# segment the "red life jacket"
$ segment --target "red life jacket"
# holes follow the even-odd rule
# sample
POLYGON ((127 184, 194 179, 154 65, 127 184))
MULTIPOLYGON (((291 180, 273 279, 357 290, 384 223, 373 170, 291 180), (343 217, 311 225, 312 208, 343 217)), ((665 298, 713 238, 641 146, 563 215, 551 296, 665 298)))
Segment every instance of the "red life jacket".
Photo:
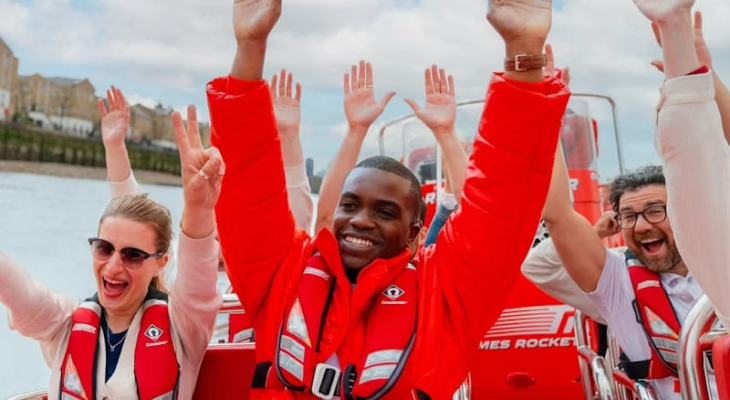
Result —
MULTIPOLYGON (((179 366, 173 345, 167 304, 168 296, 163 292, 150 288, 143 304, 143 313, 134 356, 134 367, 138 398, 142 400, 163 399, 176 399, 179 376, 179 366)), ((95 399, 97 383, 99 328, 103 310, 98 300, 98 293, 81 303, 73 313, 71 331, 67 349, 62 361, 60 379, 61 384, 60 399, 95 399)))
POLYGON ((327 325, 327 314, 335 289, 335 277, 321 258, 317 254, 308 260, 299 283, 296 297, 290 300, 288 309, 279 332, 276 353, 268 356, 269 361, 258 364, 252 388, 287 388, 315 398, 329 398, 339 396, 345 399, 379 400, 392 389, 403 372, 414 342, 417 312, 417 279, 415 266, 411 264, 401 271, 380 295, 374 296, 366 318, 365 335, 362 342, 362 353, 357 364, 340 367, 325 364, 332 354, 322 354, 319 350, 319 345, 327 325))
POLYGON ((659 275, 645 267, 640 260, 627 250, 626 255, 629 274, 635 296, 633 304, 637 320, 643 327, 652 350, 651 359, 624 363, 624 367, 628 364, 627 375, 633 379, 659 379, 672 376, 677 377, 677 355, 679 336, 681 325, 669 298, 661 282, 659 275))

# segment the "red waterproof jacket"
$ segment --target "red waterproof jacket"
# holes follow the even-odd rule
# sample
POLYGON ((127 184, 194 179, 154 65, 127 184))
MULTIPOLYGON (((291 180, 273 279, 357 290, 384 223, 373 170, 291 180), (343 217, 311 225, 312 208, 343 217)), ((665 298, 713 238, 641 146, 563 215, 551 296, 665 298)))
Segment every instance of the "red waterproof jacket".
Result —
MULTIPOLYGON (((420 398, 449 399, 464 380, 477 353, 479 340, 499 316, 531 244, 548 190, 561 121, 569 96, 567 89, 557 80, 551 79, 535 84, 507 80, 502 74, 495 74, 488 90, 485 107, 471 157, 460 206, 443 229, 435 245, 421 250, 417 258, 417 332, 412 351, 398 385, 386 398, 411 398, 418 389, 420 398)), ((304 231, 297 231, 288 205, 281 151, 269 88, 264 81, 242 81, 229 77, 212 80, 207 90, 213 130, 212 143, 219 148, 227 166, 216 214, 220 241, 232 286, 255 324, 257 362, 272 361, 288 302, 297 290, 297 284, 307 258, 318 251, 335 276, 340 276, 321 336, 323 359, 335 353, 342 366, 348 365, 362 355, 363 321, 367 321, 369 307, 374 297, 382 293, 393 276, 405 268, 410 257, 406 254, 387 260, 378 260, 361 270, 354 292, 345 278, 335 239, 328 230, 312 240, 304 231)), ((254 399, 311 399, 313 395, 280 389, 255 389, 251 394, 254 399)))

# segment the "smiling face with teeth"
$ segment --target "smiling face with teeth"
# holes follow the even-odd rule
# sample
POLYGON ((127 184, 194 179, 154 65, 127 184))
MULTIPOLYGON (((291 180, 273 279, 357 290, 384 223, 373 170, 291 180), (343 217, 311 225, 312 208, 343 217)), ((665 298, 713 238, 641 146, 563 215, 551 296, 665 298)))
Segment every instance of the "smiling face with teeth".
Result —
POLYGON ((102 220, 99 229, 98 237, 112 244, 116 250, 109 259, 103 261, 93 258, 93 265, 100 302, 107 314, 107 319, 111 329, 117 331, 125 329, 143 302, 153 278, 163 269, 169 258, 169 253, 161 257, 147 259, 137 268, 129 268, 124 266, 118 250, 129 247, 138 249, 151 254, 159 251, 156 247, 158 240, 155 230, 150 224, 119 217, 107 217, 102 220))
POLYGON ((420 229, 418 220, 419 198, 415 197, 411 181, 394 173, 375 168, 358 167, 353 170, 347 178, 343 186, 343 192, 332 220, 332 229, 338 242, 343 264, 348 270, 360 270, 378 258, 387 259, 400 255, 416 240, 420 229))
MULTIPOLYGON (((678 251, 675 243, 672 229, 668 218, 661 222, 654 224, 648 222, 639 214, 634 228, 622 229, 622 234, 626 245, 644 264, 649 269, 658 273, 671 272, 686 276, 687 270, 678 251)), ((652 206, 659 205, 666 205, 667 201, 666 187, 664 185, 654 184, 631 190, 626 190, 619 199, 619 213, 629 212, 634 213, 640 212, 652 206)))

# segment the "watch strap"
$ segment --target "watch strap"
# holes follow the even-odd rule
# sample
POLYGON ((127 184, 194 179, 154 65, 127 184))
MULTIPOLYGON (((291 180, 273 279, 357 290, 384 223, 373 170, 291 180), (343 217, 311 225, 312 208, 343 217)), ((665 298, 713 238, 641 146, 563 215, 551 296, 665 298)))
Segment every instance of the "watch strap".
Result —
POLYGON ((505 58, 504 63, 504 67, 505 71, 524 71, 536 69, 541 69, 547 66, 547 58, 546 54, 537 54, 535 55, 521 54, 505 58))

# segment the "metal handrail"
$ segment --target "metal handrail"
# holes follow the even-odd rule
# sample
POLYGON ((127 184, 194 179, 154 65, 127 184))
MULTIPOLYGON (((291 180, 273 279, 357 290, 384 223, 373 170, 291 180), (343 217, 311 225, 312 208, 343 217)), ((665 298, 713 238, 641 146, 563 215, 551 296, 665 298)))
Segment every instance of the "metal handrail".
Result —
POLYGON ((231 313, 243 310, 240 301, 238 297, 235 293, 226 293, 222 295, 223 304, 219 310, 219 313, 231 313))
POLYGON ((637 396, 639 400, 659 400, 653 388, 649 382, 645 380, 636 380, 634 384, 635 391, 637 396))
MULTIPOLYGON (((583 97, 606 100, 611 107, 618 162, 620 174, 624 174, 626 171, 624 161, 624 154, 622 144, 622 138, 619 123, 618 108, 614 99, 609 96, 589 93, 572 93, 570 97, 583 97)), ((380 155, 385 155, 384 134, 387 128, 417 116, 413 113, 393 120, 388 122, 381 127, 378 138, 380 155)), ((469 101, 461 102, 456 104, 457 107, 462 106, 483 103, 485 100, 471 100, 469 101)))
MULTIPOLYGON (((378 142, 379 140, 379 149, 380 155, 385 155, 384 134, 387 128, 412 118, 416 117, 416 113, 412 113, 395 119, 384 124, 379 131, 378 142)), ((457 108, 461 106, 483 103, 485 100, 471 100, 457 103, 456 106, 457 108)))
POLYGON ((611 372, 613 380, 614 393, 615 393, 617 400, 629 400, 629 396, 627 395, 627 391, 633 391, 632 387, 627 386, 622 382, 628 382, 631 380, 618 368, 619 362, 620 348, 610 329, 608 329, 607 334, 608 348, 605 358, 607 367, 611 372))
POLYGON ((704 360, 703 347, 711 345, 714 338, 719 337, 715 334, 707 335, 716 319, 712 305, 706 295, 703 295, 689 312, 682 326, 680 333, 678 355, 678 369, 682 396, 684 400, 709 400, 707 377, 704 360))
POLYGON ((588 364, 591 381, 588 381, 585 376, 583 380, 584 384, 584 391, 586 387, 589 389, 585 393, 587 399, 615 400, 614 386, 612 376, 603 357, 596 354, 593 350, 586 346, 580 346, 578 349, 580 364, 588 364))
POLYGON ((612 98, 608 96, 595 94, 585 93, 572 93, 570 97, 586 97, 591 98, 602 99, 608 101, 611 107, 614 126, 614 130, 620 174, 625 174, 625 170, 624 159, 619 123, 618 111, 616 103, 612 98))
POLYGON ((582 311, 576 310, 574 317, 574 332, 576 345, 578 349, 579 361, 586 400, 591 400, 596 398, 602 400, 615 400, 614 385, 611 371, 607 366, 604 358, 598 355, 590 348, 588 340, 588 331, 587 326, 590 320, 582 311))

